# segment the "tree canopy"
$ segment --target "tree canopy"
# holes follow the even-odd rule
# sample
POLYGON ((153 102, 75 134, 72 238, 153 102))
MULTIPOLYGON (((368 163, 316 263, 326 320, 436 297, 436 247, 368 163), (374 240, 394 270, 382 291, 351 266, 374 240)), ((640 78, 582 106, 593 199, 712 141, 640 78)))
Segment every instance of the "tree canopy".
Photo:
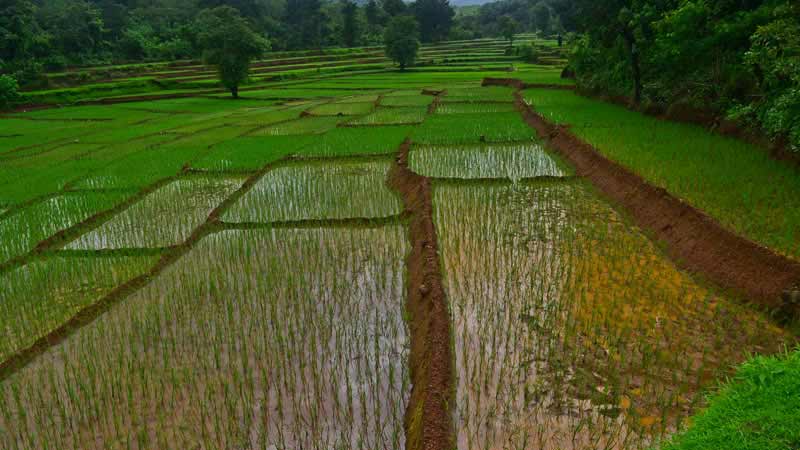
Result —
POLYGON ((386 54, 399 65, 401 70, 414 63, 420 46, 419 37, 419 25, 413 16, 405 15, 401 15, 393 18, 389 21, 385 34, 385 38, 386 54))
POLYGON ((260 56, 269 46, 267 41, 253 32, 245 19, 240 16, 238 10, 228 6, 222 6, 212 9, 207 9, 199 14, 196 22, 198 43, 203 49, 204 60, 209 64, 217 66, 221 82, 231 93, 234 98, 238 97, 239 85, 246 80, 251 60, 260 56))

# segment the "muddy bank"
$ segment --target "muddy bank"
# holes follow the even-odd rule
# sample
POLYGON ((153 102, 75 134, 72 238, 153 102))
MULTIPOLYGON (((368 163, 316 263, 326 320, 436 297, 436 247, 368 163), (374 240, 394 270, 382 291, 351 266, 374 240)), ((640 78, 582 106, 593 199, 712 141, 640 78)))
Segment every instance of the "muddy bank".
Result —
POLYGON ((650 232, 657 239, 665 243, 667 253, 679 266, 699 274, 723 288, 744 294, 755 304, 766 309, 782 319, 800 318, 800 304, 792 301, 788 293, 800 280, 800 264, 729 231, 703 212, 687 204, 661 188, 653 186, 631 171, 604 157, 594 148, 571 133, 567 127, 554 125, 535 112, 525 102, 518 91, 515 95, 516 105, 527 123, 542 137, 548 139, 550 146, 574 165, 577 174, 588 179, 606 195, 624 207, 638 226, 650 232))
POLYGON ((452 351, 449 313, 442 283, 442 275, 439 261, 437 237, 432 217, 432 196, 430 179, 415 174, 408 169, 407 160, 411 142, 407 139, 400 147, 397 158, 388 176, 388 185, 402 197, 409 220, 409 232, 412 248, 407 258, 407 288, 406 309, 410 317, 409 325, 411 341, 410 363, 412 383, 411 395, 405 419, 407 450, 443 450, 455 447, 451 407, 454 403, 453 366, 454 355, 452 351))

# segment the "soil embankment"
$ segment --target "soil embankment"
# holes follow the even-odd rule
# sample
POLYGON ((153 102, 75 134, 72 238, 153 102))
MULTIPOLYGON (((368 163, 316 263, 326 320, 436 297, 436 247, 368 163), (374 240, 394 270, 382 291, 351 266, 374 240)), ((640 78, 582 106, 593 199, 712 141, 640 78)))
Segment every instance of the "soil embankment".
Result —
MULTIPOLYGON (((679 266, 696 273, 722 287, 744 294, 757 305, 777 314, 780 319, 797 319, 800 315, 800 304, 791 300, 800 277, 800 264, 729 231, 703 212, 689 205, 665 190, 652 185, 633 172, 601 155, 596 149, 570 132, 568 127, 552 124, 526 104, 520 92, 515 92, 515 102, 525 121, 538 132, 539 136, 548 140, 550 147, 575 166, 577 175, 584 177, 607 196, 625 208, 637 226, 648 231, 658 240, 666 244, 666 251, 679 266)), ((498 84, 519 88, 525 84, 504 81, 498 84)), ((493 80, 484 80, 484 85, 491 85, 493 80)))
POLYGON ((408 280, 406 302, 406 309, 410 318, 411 349, 410 360, 412 391, 405 419, 407 450, 440 450, 454 448, 453 426, 450 408, 454 401, 453 368, 454 357, 451 343, 449 311, 443 288, 441 268, 439 262, 437 238, 432 216, 432 193, 430 180, 411 171, 406 164, 411 140, 406 140, 401 146, 396 160, 389 174, 388 185, 402 196, 409 222, 409 231, 412 247, 406 261, 408 280))

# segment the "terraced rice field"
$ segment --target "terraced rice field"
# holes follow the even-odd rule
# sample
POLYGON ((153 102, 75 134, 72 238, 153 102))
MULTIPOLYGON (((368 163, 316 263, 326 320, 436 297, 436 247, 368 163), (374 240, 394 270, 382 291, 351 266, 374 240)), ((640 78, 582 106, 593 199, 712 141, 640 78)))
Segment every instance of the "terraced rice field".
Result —
MULTIPOLYGON (((679 269, 658 245, 539 140, 516 108, 512 88, 479 86, 493 71, 421 71, 407 73, 381 72, 263 87, 237 102, 209 96, 44 110, 1 117, 0 157, 0 448, 47 448, 472 449, 640 449, 675 431, 704 403, 704 395, 751 353, 773 353, 798 340, 754 308, 679 269)), ((261 63, 264 74, 277 67, 347 62, 343 55, 290 57, 261 63)), ((448 58, 447 50, 468 47, 476 52, 495 52, 496 42, 445 44, 422 52, 432 58, 448 58)), ((189 64, 152 70, 154 76, 189 80, 206 76, 189 64)), ((549 68, 525 69, 530 79, 551 77, 549 68)))

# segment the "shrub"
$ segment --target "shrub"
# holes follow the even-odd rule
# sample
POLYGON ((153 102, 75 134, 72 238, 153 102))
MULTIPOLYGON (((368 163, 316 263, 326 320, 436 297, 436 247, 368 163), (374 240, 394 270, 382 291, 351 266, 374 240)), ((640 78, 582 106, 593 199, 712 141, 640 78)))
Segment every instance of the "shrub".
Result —
POLYGON ((16 101, 19 97, 18 91, 19 87, 16 79, 8 75, 0 75, 0 108, 4 109, 7 108, 16 101))
POLYGON ((534 64, 538 63, 538 52, 535 47, 531 44, 527 44, 520 47, 518 51, 520 58, 524 61, 528 63, 534 64))

